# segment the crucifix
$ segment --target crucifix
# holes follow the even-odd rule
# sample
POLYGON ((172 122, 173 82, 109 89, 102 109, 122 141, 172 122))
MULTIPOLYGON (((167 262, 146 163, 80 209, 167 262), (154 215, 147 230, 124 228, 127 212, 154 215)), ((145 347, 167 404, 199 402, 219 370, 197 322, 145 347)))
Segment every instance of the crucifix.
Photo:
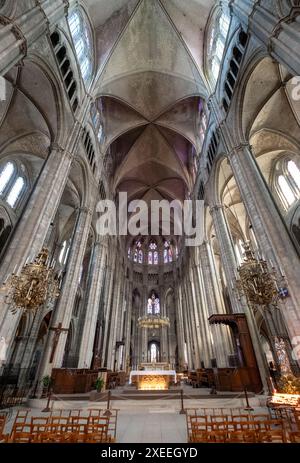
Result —
POLYGON ((50 331, 51 330, 55 332, 53 340, 52 349, 50 358, 49 362, 52 363, 53 361, 57 346, 59 339, 60 334, 63 332, 68 332, 69 330, 69 328, 62 328, 62 323, 59 323, 57 327, 50 327, 50 331))

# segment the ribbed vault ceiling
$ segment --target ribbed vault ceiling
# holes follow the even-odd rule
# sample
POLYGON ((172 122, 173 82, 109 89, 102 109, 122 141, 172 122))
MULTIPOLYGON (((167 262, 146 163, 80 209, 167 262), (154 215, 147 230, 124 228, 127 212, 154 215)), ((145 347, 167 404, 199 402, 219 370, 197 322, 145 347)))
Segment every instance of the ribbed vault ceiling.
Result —
POLYGON ((96 51, 99 67, 95 96, 103 119, 105 139, 102 149, 104 153, 109 153, 111 181, 114 191, 127 191, 130 199, 182 199, 187 198, 193 187, 195 173, 193 169, 193 153, 199 151, 199 113, 203 100, 206 96, 206 89, 202 74, 203 64, 203 41, 204 31, 214 0, 112 0, 91 0, 85 2, 96 33, 96 51))

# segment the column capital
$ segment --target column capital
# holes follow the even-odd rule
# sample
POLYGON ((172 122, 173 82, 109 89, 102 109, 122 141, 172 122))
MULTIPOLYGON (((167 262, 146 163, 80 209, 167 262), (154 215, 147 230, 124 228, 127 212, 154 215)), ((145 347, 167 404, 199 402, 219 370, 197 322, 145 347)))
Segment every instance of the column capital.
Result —
POLYGON ((58 143, 56 142, 52 142, 49 148, 49 153, 55 151, 64 155, 70 159, 72 159, 74 158, 74 154, 68 150, 58 143))
POLYGON ((19 26, 11 19, 3 15, 0 15, 0 24, 4 26, 6 26, 10 25, 11 27, 11 32, 15 37, 17 41, 21 41, 20 45, 19 43, 19 47, 23 59, 27 54, 27 48, 28 50, 27 42, 26 38, 23 33, 19 26))
POLYGON ((108 247, 107 243, 106 236, 98 235, 97 236, 97 237, 94 243, 94 247, 103 247, 107 248, 108 247))
POLYGON ((81 214, 81 213, 89 215, 92 215, 93 214, 93 210, 90 208, 86 206, 81 206, 83 207, 77 207, 76 210, 77 211, 81 214))
POLYGON ((215 204, 217 205, 210 206, 209 211, 211 215, 212 213, 220 210, 220 209, 224 210, 225 206, 222 204, 215 204))
POLYGON ((288 25, 292 23, 300 14, 300 7, 298 6, 293 6, 290 11, 289 14, 280 18, 273 29, 268 41, 267 46, 268 51, 271 55, 274 51, 274 46, 273 39, 278 39, 278 38, 280 34, 283 30, 285 24, 288 25))
POLYGON ((241 151, 244 151, 245 148, 248 148, 251 152, 252 147, 249 142, 245 141, 244 141, 240 143, 232 147, 232 148, 227 154, 227 158, 229 159, 234 155, 241 151))

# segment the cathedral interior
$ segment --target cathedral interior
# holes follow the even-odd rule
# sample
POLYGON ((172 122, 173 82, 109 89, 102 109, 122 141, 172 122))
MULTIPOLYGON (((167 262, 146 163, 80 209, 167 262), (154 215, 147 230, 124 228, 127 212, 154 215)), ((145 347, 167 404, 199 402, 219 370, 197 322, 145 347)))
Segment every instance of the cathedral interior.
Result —
MULTIPOLYGON (((98 442, 148 442, 152 435, 139 434, 138 426, 125 421, 134 413, 152 424, 153 442, 264 442, 264 433, 237 430, 222 437, 213 428, 202 432, 192 419, 187 429, 181 414, 159 413, 166 426, 151 414, 147 417, 147 407, 166 407, 166 397, 173 393, 172 407, 178 407, 180 394, 186 409, 223 409, 244 409, 244 405, 269 419, 288 421, 290 431, 269 430, 268 441, 300 442, 300 8, 297 0, 22 0, 0 0, 0 442, 19 442, 17 420, 12 428, 7 427, 7 409, 24 423, 47 407, 48 427, 54 409, 67 411, 70 398, 76 409, 110 408, 107 398, 111 398, 111 419, 104 437, 98 433, 98 442), (176 209, 188 206, 194 231, 201 239, 189 245, 190 234, 178 231, 176 209), (101 233, 100 221, 110 208, 116 210, 116 220, 108 219, 111 233, 101 233), (152 207, 172 204, 168 215, 161 213, 155 221, 152 207), (116 421, 119 409, 118 431, 107 432, 116 421), (155 427, 168 431, 167 436, 155 435, 155 427), (138 214, 144 206, 148 210, 144 219, 138 214)), ((45 431, 36 433, 32 427, 27 442, 62 442, 62 433, 55 438, 45 431)), ((77 442, 82 438, 74 430, 64 441, 77 442)), ((84 439, 91 439, 87 430, 84 439)))

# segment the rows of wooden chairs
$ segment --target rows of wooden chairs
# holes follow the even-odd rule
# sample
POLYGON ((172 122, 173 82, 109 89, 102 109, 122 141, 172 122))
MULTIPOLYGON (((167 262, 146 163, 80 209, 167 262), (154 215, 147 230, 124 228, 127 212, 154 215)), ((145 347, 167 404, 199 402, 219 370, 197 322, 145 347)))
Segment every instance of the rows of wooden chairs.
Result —
POLYGON ((285 423, 286 427, 291 431, 300 431, 300 409, 298 408, 282 407, 277 407, 275 408, 270 408, 270 414, 272 418, 277 419, 282 419, 285 423))
POLYGON ((300 428, 298 427, 292 430, 286 427, 284 419, 270 419, 270 414, 265 414, 243 413, 237 414, 235 409, 227 409, 227 415, 224 408, 220 414, 214 413, 211 415, 198 413, 202 410, 189 409, 186 414, 187 422, 188 442, 225 443, 227 442, 234 443, 263 443, 267 442, 284 443, 289 442, 296 443, 300 442, 300 428))
POLYGON ((2 422, 0 417, 0 441, 4 442, 23 443, 105 443, 111 443, 116 441, 116 431, 118 410, 114 409, 110 410, 108 414, 106 410, 98 409, 91 409, 87 410, 54 410, 47 416, 31 416, 30 410, 19 410, 16 415, 10 434, 4 434, 5 418, 2 422))
POLYGON ((190 416, 196 415, 199 416, 205 416, 209 417, 213 416, 218 417, 231 417, 240 416, 244 414, 245 414, 245 410, 242 408, 223 408, 219 407, 217 408, 186 408, 186 417, 187 431, 188 437, 191 433, 191 425, 190 416))

